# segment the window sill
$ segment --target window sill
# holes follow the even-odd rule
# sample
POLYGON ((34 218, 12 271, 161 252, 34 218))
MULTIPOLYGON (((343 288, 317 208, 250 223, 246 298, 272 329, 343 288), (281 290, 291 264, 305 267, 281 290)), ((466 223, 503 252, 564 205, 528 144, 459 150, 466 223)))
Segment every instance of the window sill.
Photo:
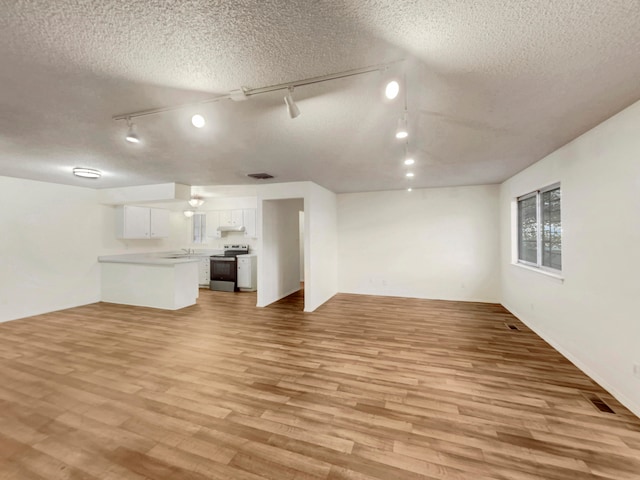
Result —
POLYGON ((511 265, 519 268, 540 274, 544 276, 549 277, 556 280, 560 283, 564 283, 564 278, 562 275, 552 272, 538 268, 529 266, 521 263, 513 262, 512 261, 511 265))

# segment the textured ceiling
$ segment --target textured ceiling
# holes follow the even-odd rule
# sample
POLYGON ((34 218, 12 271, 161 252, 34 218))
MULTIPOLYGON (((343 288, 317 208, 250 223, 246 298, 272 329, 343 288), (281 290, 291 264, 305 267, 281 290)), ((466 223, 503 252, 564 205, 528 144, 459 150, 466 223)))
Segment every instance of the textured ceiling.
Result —
POLYGON ((636 0, 477 0, 387 1, 361 0, 298 2, 247 0, 229 1, 103 0, 0 0, 0 174, 97 188, 170 182, 198 185, 255 184, 245 174, 264 170, 280 181, 311 180, 337 192, 397 189, 401 188, 499 183, 640 98, 640 2, 636 0), (113 115, 201 100, 242 87, 254 88, 404 59, 387 71, 296 88, 294 96, 303 114, 292 121, 286 114, 282 91, 253 96, 246 102, 222 101, 134 120, 143 144, 133 146, 123 141, 126 124, 112 120, 113 115), (415 178, 408 182, 402 162, 405 146, 394 138, 395 125, 403 109, 402 100, 384 104, 380 93, 387 74, 406 74, 410 133, 409 151, 416 157, 415 178), (74 165, 102 169, 104 176, 98 181, 75 179, 69 172, 74 165), (197 110, 208 118, 206 129, 191 128, 189 118, 197 110))

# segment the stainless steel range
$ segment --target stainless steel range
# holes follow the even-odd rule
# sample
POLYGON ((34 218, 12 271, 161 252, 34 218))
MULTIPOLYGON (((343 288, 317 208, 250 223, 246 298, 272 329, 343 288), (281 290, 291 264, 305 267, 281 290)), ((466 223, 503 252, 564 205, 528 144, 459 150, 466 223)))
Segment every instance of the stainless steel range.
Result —
POLYGON ((224 245, 224 253, 219 255, 214 255, 210 257, 210 290, 225 291, 233 292, 237 290, 237 255, 249 254, 249 245, 224 245))

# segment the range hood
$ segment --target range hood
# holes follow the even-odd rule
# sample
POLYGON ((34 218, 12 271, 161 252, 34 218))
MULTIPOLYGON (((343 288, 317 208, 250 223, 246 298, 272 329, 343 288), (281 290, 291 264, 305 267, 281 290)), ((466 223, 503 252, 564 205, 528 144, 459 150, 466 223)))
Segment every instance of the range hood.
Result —
POLYGON ((245 232, 245 227, 243 226, 233 225, 230 225, 226 226, 218 226, 217 231, 222 233, 225 232, 245 232))

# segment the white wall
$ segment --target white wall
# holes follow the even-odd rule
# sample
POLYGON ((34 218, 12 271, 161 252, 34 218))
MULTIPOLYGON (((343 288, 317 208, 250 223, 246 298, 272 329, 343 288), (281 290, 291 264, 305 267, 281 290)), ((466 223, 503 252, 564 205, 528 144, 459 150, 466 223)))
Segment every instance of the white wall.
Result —
POLYGON ((100 301, 98 254, 102 230, 101 219, 101 207, 97 204, 97 190, 5 177, 0 177, 0 304, 0 322, 100 301))
MULTIPOLYGON (((329 191, 311 182, 289 182, 291 183, 267 184, 257 188, 258 198, 258 231, 264 228, 265 223, 262 218, 262 200, 300 198, 304 199, 304 210, 305 214, 304 233, 305 293, 305 311, 313 311, 337 293, 337 250, 336 195, 329 191)), ((258 255, 258 305, 265 305, 260 303, 261 291, 267 284, 269 280, 266 268, 263 262, 265 255, 263 246, 259 246, 262 253, 258 255)), ((259 244, 263 241, 260 237, 259 244)))
POLYGON ((338 264, 339 292, 469 301, 499 302, 499 259, 498 210, 499 185, 483 186, 427 189, 346 194, 338 195, 338 264))
POLYGON ((299 213, 304 207, 304 199, 288 199, 286 200, 263 200, 262 205, 262 215, 263 221, 262 238, 261 269, 263 269, 263 283, 258 289, 258 306, 265 306, 300 290, 299 272, 300 268, 299 243, 299 213))
POLYGON ((513 313, 638 415, 640 415, 640 378, 633 376, 633 363, 640 363, 640 317, 638 313, 640 254, 640 101, 618 114, 509 180, 502 185, 500 198, 502 303, 513 313), (560 180, 562 189, 563 259, 563 282, 512 264, 512 208, 515 197, 560 180))
POLYGON ((305 246, 305 306, 304 310, 310 312, 315 310, 338 292, 338 262, 337 245, 338 241, 337 222, 337 205, 336 194, 311 182, 309 186, 308 200, 305 204, 305 229, 308 241, 305 246))

